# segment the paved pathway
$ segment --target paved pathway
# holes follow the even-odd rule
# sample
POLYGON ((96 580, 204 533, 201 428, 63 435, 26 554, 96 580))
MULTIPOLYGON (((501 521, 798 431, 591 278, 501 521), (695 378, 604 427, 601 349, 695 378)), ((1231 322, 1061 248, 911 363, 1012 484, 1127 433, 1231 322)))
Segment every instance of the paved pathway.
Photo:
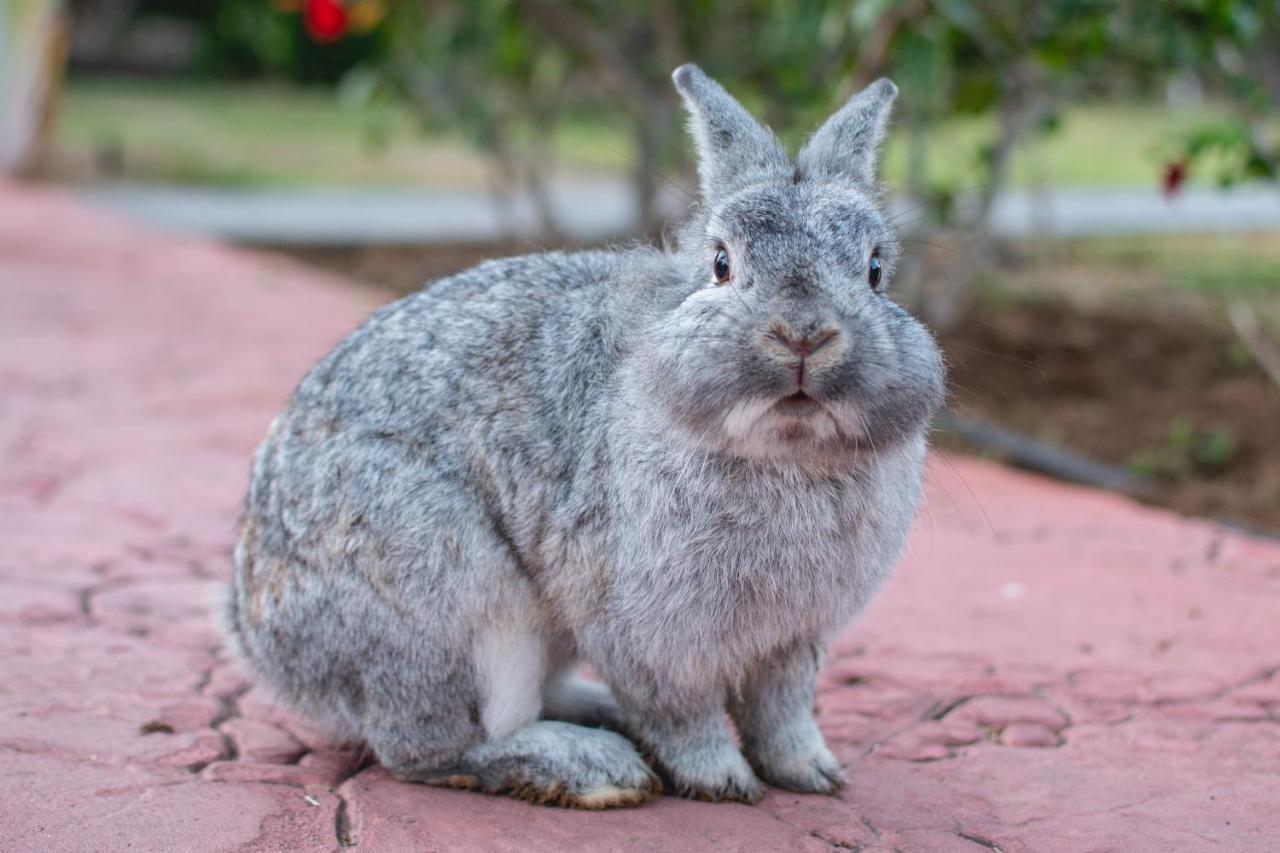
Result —
MULTIPOLYGON (((107 186, 82 189, 81 196, 96 205, 145 220, 157 227, 175 231, 211 235, 251 243, 284 245, 489 243, 505 239, 536 239, 536 219, 527 198, 517 197, 508 209, 495 206, 491 197, 480 193, 367 190, 240 190, 187 187, 107 186)), ((1193 187, 1170 202, 1154 188, 1064 188, 1039 196, 1011 190, 998 199, 993 209, 992 230, 1005 237, 1047 236, 1074 237, 1184 233, 1241 233, 1255 231, 1280 231, 1280 189, 1258 185, 1225 193, 1193 187)), ((559 223, 571 239, 593 243, 633 232, 634 207, 629 186, 619 180, 561 180, 554 185, 553 200, 559 223)), ((689 200, 669 185, 659 200, 667 215, 678 216, 689 200)), ((902 223, 909 226, 919 206, 902 198, 890 201, 902 223)))
POLYGON ((1276 850, 1280 842, 1280 548, 1190 520, 960 458, 934 460, 928 502, 904 564, 862 622, 837 641, 822 679, 819 720, 853 780, 839 799, 773 792, 758 806, 712 805, 665 798, 638 810, 596 814, 541 808, 483 795, 402 784, 271 704, 228 659, 211 624, 211 601, 229 572, 228 554, 249 453, 301 372, 371 309, 377 295, 280 260, 151 233, 51 194, 0 185, 0 850, 186 851, 267 850, 605 850, 1126 851, 1276 850))
MULTIPOLYGON (((508 239, 533 239, 539 235, 533 206, 525 196, 515 196, 509 205, 498 205, 489 194, 459 190, 269 189, 245 190, 195 187, 123 185, 86 188, 79 193, 90 203, 137 218, 165 230, 214 236, 255 244, 299 245, 491 243, 508 239)), ((553 197, 558 223, 572 239, 594 243, 630 233, 634 228, 634 204, 627 184, 608 180, 563 180, 556 183, 553 197)), ((676 215, 681 205, 674 192, 662 198, 664 209, 676 215)))

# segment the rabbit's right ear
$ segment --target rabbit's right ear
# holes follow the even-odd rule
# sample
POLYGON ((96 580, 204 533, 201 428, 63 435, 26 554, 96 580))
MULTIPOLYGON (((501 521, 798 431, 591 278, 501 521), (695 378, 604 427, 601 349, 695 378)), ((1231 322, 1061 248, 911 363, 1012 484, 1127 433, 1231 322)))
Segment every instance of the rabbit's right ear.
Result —
POLYGON ((790 161, 772 132, 760 124, 721 86, 692 63, 678 67, 672 75, 675 86, 682 98, 689 116, 689 127, 698 151, 698 167, 703 201, 724 197, 740 188, 770 177, 785 177, 791 173, 790 161))
POLYGON ((802 173, 843 179, 868 187, 876 187, 875 168, 878 150, 886 132, 892 107, 898 93, 898 87, 886 78, 880 78, 850 99, 843 107, 826 121, 799 153, 797 163, 802 173))

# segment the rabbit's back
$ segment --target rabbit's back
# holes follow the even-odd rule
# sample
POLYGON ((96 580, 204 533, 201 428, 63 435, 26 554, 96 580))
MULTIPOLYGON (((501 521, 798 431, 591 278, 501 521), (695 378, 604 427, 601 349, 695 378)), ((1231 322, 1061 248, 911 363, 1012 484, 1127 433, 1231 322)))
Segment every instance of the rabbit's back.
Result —
POLYGON ((286 413, 288 436, 278 437, 298 451, 309 445, 320 453, 326 445, 374 440, 413 444, 433 466, 484 478, 482 467, 515 456, 537 468, 571 464, 583 441, 598 425, 591 416, 603 397, 600 392, 627 347, 628 326, 615 321, 617 302, 632 298, 623 269, 634 269, 637 259, 659 259, 657 252, 630 253, 551 253, 487 262, 380 309, 302 380, 286 413))
POLYGON ((595 253, 551 253, 487 262, 439 282, 379 310, 306 375, 291 401, 289 415, 297 424, 324 431, 347 430, 414 435, 450 427, 469 431, 502 413, 522 409, 535 416, 560 395, 566 382, 576 384, 596 379, 619 344, 609 311, 626 256, 595 253))
POLYGON ((261 601, 303 577, 327 583, 340 574, 371 577, 397 599, 413 588, 448 589, 460 580, 423 571, 424 565, 447 571, 449 560, 423 559, 415 552, 457 549, 481 525, 519 549, 534 542, 542 523, 594 467, 602 441, 608 386, 633 329, 614 320, 620 300, 635 299, 637 276, 661 275, 661 254, 640 250, 629 253, 547 253, 482 264, 380 309, 309 372, 260 447, 253 468, 239 557, 238 620, 261 611, 261 601), (472 518, 476 507, 484 507, 484 518, 472 518))

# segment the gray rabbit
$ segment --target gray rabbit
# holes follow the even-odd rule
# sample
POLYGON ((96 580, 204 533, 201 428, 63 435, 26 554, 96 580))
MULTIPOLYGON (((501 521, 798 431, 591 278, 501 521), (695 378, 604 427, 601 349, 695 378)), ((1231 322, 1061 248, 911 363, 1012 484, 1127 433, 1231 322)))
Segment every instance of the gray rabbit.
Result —
POLYGON ((639 804, 664 789, 707 800, 756 801, 767 783, 795 791, 833 793, 844 780, 813 719, 814 683, 827 639, 867 603, 899 556, 919 501, 928 423, 944 396, 944 364, 930 333, 884 293, 897 244, 881 208, 873 166, 897 87, 882 79, 854 97, 811 138, 793 163, 773 135, 698 67, 685 64, 673 73, 697 145, 702 202, 679 236, 678 248, 541 254, 484 263, 383 308, 310 371, 256 453, 228 614, 235 641, 262 681, 298 708, 365 742, 393 775, 406 780, 508 793, 534 801, 594 809, 639 804), (583 662, 605 683, 577 678, 583 662))

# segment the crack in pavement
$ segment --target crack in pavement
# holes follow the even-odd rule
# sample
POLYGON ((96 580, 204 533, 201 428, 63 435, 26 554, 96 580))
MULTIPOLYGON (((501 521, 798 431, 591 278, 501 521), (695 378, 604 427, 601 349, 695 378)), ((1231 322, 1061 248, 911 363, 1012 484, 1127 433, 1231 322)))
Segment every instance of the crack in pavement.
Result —
POLYGON ((997 853, 1003 853, 1000 847, 992 840, 976 833, 964 831, 958 823, 953 828, 954 834, 960 838, 997 853))
POLYGON ((357 846, 356 832, 355 827, 350 815, 350 802, 347 796, 341 790, 347 783, 375 765, 371 755, 365 755, 352 769, 338 779, 332 787, 332 792, 338 800, 338 805, 335 811, 334 828, 335 837, 340 848, 357 846))

